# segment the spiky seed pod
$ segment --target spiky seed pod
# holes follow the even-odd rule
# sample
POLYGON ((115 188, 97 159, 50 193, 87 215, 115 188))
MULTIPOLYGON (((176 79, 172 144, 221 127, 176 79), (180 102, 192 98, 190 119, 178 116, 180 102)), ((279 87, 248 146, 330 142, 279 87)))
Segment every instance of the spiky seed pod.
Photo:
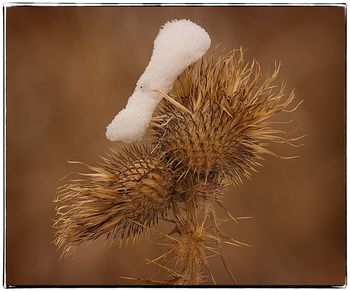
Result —
POLYGON ((241 175, 249 177, 250 171, 255 171, 264 154, 273 154, 267 147, 267 141, 278 142, 289 142, 280 136, 283 131, 273 128, 270 118, 277 113, 287 109, 294 98, 293 91, 286 99, 284 92, 285 86, 281 85, 279 89, 272 85, 279 71, 278 65, 271 76, 262 82, 260 68, 257 62, 245 63, 242 50, 231 52, 219 58, 215 53, 208 57, 204 58, 186 69, 179 77, 169 95, 158 92, 165 97, 159 106, 152 123, 152 131, 155 137, 155 145, 179 168, 175 169, 184 176, 190 172, 197 176, 206 178, 213 173, 218 174, 222 177, 227 176, 236 184, 242 183, 241 175))
POLYGON ((64 254, 70 254, 74 252, 75 247, 85 241, 95 239, 104 234, 111 238, 121 237, 134 238, 143 230, 142 225, 151 226, 157 223, 159 218, 164 217, 173 202, 173 190, 174 186, 173 175, 167 164, 155 153, 152 153, 147 147, 132 147, 125 148, 122 154, 113 152, 96 167, 88 166, 88 170, 93 171, 89 174, 82 174, 85 179, 75 180, 63 186, 56 200, 60 205, 57 209, 57 219, 55 226, 57 231, 55 242, 56 246, 63 247, 64 254))

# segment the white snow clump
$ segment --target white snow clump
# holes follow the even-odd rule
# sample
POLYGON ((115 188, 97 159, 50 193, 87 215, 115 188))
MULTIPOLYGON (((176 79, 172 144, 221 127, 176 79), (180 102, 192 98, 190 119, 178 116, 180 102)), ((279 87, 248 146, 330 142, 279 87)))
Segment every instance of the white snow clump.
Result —
POLYGON ((168 93, 172 88, 174 82, 179 75, 192 63, 196 61, 204 55, 210 46, 211 40, 208 34, 203 28, 189 20, 175 20, 166 23, 160 30, 154 42, 154 47, 151 59, 145 71, 141 76, 137 83, 134 93, 130 96, 126 107, 117 114, 111 123, 107 126, 106 137, 112 141, 123 141, 129 143, 141 140, 145 132, 152 117, 153 112, 162 98, 158 93, 151 91, 156 89, 168 93))

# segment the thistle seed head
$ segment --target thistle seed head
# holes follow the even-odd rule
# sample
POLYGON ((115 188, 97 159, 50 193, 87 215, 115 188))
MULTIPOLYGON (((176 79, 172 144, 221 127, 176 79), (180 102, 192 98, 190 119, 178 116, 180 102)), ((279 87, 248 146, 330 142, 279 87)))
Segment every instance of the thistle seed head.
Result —
POLYGON ((75 247, 85 241, 95 239, 105 234, 109 237, 114 238, 118 236, 127 238, 136 236, 141 233, 143 229, 142 225, 151 226, 157 223, 160 218, 164 217, 173 202, 172 195, 174 186, 173 175, 165 162, 158 156, 145 147, 132 147, 124 149, 122 154, 112 152, 98 167, 87 166, 91 173, 83 175, 84 179, 74 180, 63 186, 57 198, 57 202, 62 206, 57 207, 57 219, 55 225, 57 231, 55 242, 56 246, 63 247, 64 254, 70 254, 74 252, 75 247))
POLYGON ((251 171, 255 171, 265 153, 274 154, 267 149, 268 142, 280 142, 285 140, 280 135, 281 131, 274 128, 270 122, 270 118, 277 113, 285 110, 294 98, 293 91, 286 99, 284 94, 285 84, 278 87, 272 85, 277 76, 280 66, 276 66, 272 75, 262 82, 260 67, 256 61, 245 63, 242 50, 231 52, 221 57, 214 53, 210 56, 204 58, 186 69, 179 77, 169 95, 159 92, 165 97, 160 104, 152 123, 152 131, 155 137, 157 147, 177 166, 177 170, 185 176, 189 173, 206 178, 212 174, 229 177, 236 184, 241 183, 241 175, 249 177, 251 171))

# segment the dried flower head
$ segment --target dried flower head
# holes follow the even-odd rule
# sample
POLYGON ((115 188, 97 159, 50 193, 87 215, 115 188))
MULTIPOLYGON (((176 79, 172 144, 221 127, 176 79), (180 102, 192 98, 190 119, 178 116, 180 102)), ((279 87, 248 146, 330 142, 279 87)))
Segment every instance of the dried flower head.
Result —
POLYGON ((156 146, 171 160, 175 162, 184 177, 189 173, 206 178, 215 175, 228 176, 237 184, 242 182, 241 175, 249 177, 251 171, 255 171, 264 154, 273 154, 268 148, 268 142, 289 142, 280 136, 283 131, 273 128, 270 118, 277 113, 286 110, 295 97, 293 92, 285 99, 284 84, 278 88, 272 84, 277 76, 280 66, 276 66, 272 75, 263 82, 259 64, 255 61, 248 63, 244 62, 243 51, 239 50, 220 56, 214 52, 186 69, 174 84, 173 90, 168 95, 158 91, 164 97, 153 120, 152 129, 156 146))
POLYGON ((55 224, 57 231, 55 244, 63 248, 64 253, 69 254, 73 253, 76 246, 85 241, 95 239, 104 234, 115 239, 118 235, 122 238, 134 237, 142 232, 143 228, 135 222, 148 226, 156 224, 160 218, 165 217, 168 210, 173 203, 172 194, 174 187, 173 174, 164 161, 158 156, 145 147, 132 147, 124 149, 123 154, 113 152, 107 158, 103 158, 103 163, 96 167, 88 166, 92 173, 82 174, 86 179, 74 180, 69 184, 63 186, 57 200, 60 205, 57 209, 58 218, 55 224))

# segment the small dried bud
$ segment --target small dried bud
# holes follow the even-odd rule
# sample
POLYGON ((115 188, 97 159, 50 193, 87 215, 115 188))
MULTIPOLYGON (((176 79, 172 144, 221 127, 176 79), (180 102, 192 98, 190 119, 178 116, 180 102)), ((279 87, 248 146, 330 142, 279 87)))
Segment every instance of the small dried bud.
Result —
POLYGON ((213 181, 208 182, 204 181, 201 181, 193 187, 193 196, 195 196, 204 200, 215 201, 220 202, 225 192, 226 185, 224 183, 220 183, 213 181))

